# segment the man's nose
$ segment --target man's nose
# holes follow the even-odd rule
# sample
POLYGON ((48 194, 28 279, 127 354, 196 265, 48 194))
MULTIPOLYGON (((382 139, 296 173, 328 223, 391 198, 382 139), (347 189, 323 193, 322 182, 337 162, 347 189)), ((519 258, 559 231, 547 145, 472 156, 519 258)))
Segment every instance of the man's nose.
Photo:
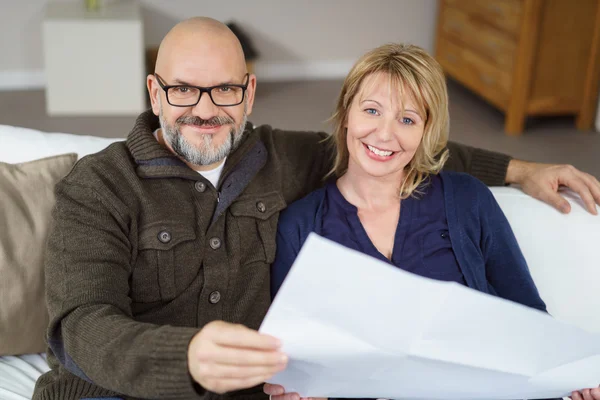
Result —
POLYGON ((193 115, 203 119, 207 120, 218 115, 219 107, 214 104, 208 92, 203 92, 198 103, 193 107, 192 112, 193 115))

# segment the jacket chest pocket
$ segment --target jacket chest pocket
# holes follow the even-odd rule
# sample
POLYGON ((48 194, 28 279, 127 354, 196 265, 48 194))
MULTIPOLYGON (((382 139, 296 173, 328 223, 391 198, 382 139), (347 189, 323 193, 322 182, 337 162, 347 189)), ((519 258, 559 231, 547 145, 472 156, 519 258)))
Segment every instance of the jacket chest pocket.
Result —
POLYGON ((231 205, 229 211, 234 220, 239 232, 240 264, 244 265, 256 262, 265 262, 270 265, 274 260, 276 248, 275 244, 278 220, 280 211, 286 207, 286 203, 279 192, 272 192, 261 196, 241 197, 231 205))
POLYGON ((133 301, 145 303, 173 300, 197 273, 199 266, 197 255, 201 250, 195 244, 196 235, 194 229, 188 224, 169 223, 171 224, 153 224, 145 226, 140 229, 137 261, 133 268, 131 280, 131 290, 133 301))

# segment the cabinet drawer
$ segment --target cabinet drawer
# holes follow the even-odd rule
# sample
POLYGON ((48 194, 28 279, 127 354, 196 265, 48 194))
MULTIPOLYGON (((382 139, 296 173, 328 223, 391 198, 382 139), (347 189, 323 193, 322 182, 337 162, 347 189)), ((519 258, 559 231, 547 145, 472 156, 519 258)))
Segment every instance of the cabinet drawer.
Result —
POLYGON ((516 42, 509 36, 504 34, 475 18, 471 18, 467 13, 453 7, 445 7, 443 11, 441 23, 441 28, 443 35, 459 41, 469 47, 492 63, 506 69, 511 70, 513 65, 516 49, 516 42))
POLYGON ((488 100, 493 104, 502 110, 506 110, 508 101, 510 97, 511 78, 511 74, 489 62, 469 49, 444 37, 440 37, 438 44, 437 59, 443 67, 446 72, 488 100))
POLYGON ((446 5, 459 9, 492 25, 516 38, 519 34, 523 4, 523 0, 444 0, 446 5))

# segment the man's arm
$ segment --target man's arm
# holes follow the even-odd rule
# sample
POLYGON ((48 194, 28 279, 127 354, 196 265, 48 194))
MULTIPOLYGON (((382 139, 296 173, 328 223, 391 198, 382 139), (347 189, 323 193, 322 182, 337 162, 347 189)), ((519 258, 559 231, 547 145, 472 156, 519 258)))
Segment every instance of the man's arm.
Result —
POLYGON ((560 187, 565 186, 579 194, 591 214, 598 215, 596 204, 600 205, 600 182, 596 178, 569 165, 542 164, 513 159, 509 156, 500 153, 479 149, 453 142, 449 142, 447 146, 450 156, 444 168, 448 170, 468 173, 474 176, 489 186, 501 186, 507 184, 519 184, 523 191, 531 196, 547 203, 565 213, 570 212, 570 203, 557 193, 560 187))
POLYGON ((506 182, 507 171, 512 157, 504 154, 476 148, 454 142, 448 142, 449 157, 444 167, 445 170, 449 170, 457 172, 464 172, 474 176, 489 186, 503 186, 506 182))

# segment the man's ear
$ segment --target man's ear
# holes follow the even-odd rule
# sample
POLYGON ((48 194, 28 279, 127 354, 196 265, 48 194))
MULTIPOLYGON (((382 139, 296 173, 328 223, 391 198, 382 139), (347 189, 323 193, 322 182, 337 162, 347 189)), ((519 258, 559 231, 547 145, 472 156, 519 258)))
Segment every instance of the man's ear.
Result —
POLYGON ((257 83, 255 74, 250 74, 249 76, 248 85, 246 91, 246 99, 247 97, 246 104, 246 114, 249 115, 251 114, 255 97, 257 83))
POLYGON ((155 77, 152 73, 147 76, 147 88, 149 95, 152 110, 155 115, 158 116, 160 112, 159 99, 161 89, 155 77))

